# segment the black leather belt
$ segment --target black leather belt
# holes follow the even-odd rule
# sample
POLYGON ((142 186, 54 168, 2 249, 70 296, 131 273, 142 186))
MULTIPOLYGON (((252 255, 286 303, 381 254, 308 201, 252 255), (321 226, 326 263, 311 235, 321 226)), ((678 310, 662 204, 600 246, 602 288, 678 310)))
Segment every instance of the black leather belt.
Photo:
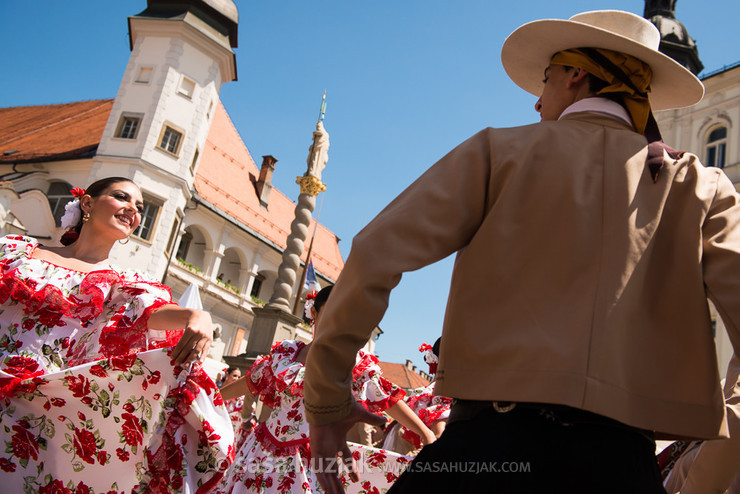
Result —
POLYGON ((584 410, 562 405, 541 403, 469 400, 453 399, 448 424, 460 421, 472 419, 485 410, 492 410, 498 414, 519 413, 523 412, 542 417, 548 420, 563 426, 584 425, 591 425, 615 427, 636 432, 654 442, 654 432, 636 428, 610 418, 584 410))

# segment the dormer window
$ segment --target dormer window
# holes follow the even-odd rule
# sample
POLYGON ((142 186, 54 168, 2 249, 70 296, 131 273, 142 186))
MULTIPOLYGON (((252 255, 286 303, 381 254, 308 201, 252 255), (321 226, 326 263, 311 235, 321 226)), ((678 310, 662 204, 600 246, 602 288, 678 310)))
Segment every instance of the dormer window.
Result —
POLYGON ((727 137, 727 127, 718 127, 711 131, 708 136, 705 149, 706 157, 705 165, 719 168, 723 168, 725 164, 727 137))

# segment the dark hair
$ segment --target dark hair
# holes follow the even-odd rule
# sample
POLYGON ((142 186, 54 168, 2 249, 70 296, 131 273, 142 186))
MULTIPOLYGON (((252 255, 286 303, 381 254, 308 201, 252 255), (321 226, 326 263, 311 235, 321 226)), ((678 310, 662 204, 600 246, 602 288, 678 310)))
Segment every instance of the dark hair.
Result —
POLYGON ((232 373, 232 372, 236 370, 240 370, 241 371, 240 367, 234 366, 229 366, 226 371, 226 373, 227 375, 232 373))
POLYGON ((432 347, 432 352, 433 352, 435 356, 439 357, 440 351, 441 341, 441 337, 435 341, 435 342, 432 347))
POLYGON ((313 306, 318 313, 323 306, 324 306, 327 301, 332 290, 333 286, 327 286, 319 291, 316 296, 314 300, 314 304, 313 306))
MULTIPOLYGON (((99 196, 112 185, 121 182, 128 182, 136 185, 131 179, 123 177, 107 177, 94 182, 85 190, 85 194, 94 198, 99 196)), ((66 246, 74 243, 77 239, 84 223, 81 218, 77 225, 71 228, 64 234, 60 240, 61 244, 66 246)))

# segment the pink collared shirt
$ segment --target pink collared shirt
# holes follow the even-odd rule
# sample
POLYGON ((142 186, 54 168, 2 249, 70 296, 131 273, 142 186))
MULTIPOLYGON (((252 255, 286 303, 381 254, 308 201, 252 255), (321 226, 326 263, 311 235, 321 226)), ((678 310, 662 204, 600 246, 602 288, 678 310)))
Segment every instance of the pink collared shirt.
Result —
POLYGON ((590 97, 577 101, 565 109, 560 116, 559 120, 570 113, 581 112, 588 112, 604 114, 618 118, 633 126, 631 118, 625 108, 613 101, 606 98, 598 97, 590 97))

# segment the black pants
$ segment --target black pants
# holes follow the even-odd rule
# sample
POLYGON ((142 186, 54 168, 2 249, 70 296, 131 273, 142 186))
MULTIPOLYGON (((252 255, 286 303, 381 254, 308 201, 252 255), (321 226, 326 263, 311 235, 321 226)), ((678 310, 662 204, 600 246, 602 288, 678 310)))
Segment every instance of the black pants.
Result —
POLYGON ((593 414, 574 409, 544 414, 540 409, 519 407, 502 414, 491 408, 484 409, 468 419, 449 423, 441 437, 434 444, 424 447, 387 494, 442 493, 492 493, 515 494, 531 493, 566 494, 665 494, 655 459, 655 441, 643 432, 593 414))

